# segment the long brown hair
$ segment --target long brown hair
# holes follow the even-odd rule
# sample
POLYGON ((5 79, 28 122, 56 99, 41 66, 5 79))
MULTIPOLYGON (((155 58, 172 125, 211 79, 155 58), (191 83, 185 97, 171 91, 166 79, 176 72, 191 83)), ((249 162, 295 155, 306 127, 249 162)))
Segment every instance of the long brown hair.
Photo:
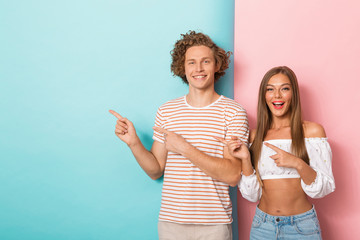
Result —
POLYGON ((309 164, 309 159, 305 145, 304 134, 302 123, 302 119, 300 97, 298 84, 296 75, 288 66, 279 66, 271 69, 265 74, 260 85, 258 97, 257 118, 257 124, 255 137, 250 148, 252 163, 257 173, 258 178, 260 179, 258 171, 258 161, 261 153, 263 142, 272 123, 272 115, 270 110, 266 103, 265 95, 266 93, 266 88, 270 78, 277 74, 283 74, 290 80, 292 92, 292 97, 289 109, 290 113, 290 123, 292 144, 291 145, 291 153, 300 158, 308 164, 309 164))

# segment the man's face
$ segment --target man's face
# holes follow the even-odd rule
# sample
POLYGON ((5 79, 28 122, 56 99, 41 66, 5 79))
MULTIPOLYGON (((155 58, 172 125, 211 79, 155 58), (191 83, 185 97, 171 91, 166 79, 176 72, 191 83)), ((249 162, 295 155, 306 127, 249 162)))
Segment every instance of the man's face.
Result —
POLYGON ((201 90, 205 90, 210 88, 214 88, 214 77, 216 70, 217 72, 216 65, 214 55, 212 51, 209 47, 205 46, 194 46, 186 50, 185 56, 185 74, 190 88, 193 88, 201 90))

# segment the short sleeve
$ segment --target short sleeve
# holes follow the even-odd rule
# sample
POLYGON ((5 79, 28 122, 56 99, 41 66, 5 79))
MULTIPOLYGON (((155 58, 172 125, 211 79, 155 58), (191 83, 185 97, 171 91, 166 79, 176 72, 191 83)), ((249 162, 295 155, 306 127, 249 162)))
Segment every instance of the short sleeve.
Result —
POLYGON ((309 196, 313 198, 320 198, 325 196, 336 190, 335 189, 335 183, 332 171, 332 152, 329 144, 326 138, 320 138, 318 139, 307 139, 306 142, 307 149, 310 160, 310 167, 316 171, 317 175, 314 181, 310 185, 306 185, 301 179, 301 185, 305 193, 309 196))
POLYGON ((249 129, 248 121, 247 116, 246 110, 241 107, 240 107, 235 111, 230 113, 226 118, 227 120, 228 118, 227 126, 227 130, 225 138, 226 140, 230 140, 232 136, 235 136, 241 139, 241 141, 247 145, 248 145, 249 129))
MULTIPOLYGON (((165 120, 164 119, 163 112, 162 114, 161 108, 159 108, 156 115, 155 120, 154 126, 156 127, 160 127, 162 128, 164 124, 165 120)), ((154 130, 153 136, 152 138, 157 141, 161 143, 164 143, 164 138, 163 134, 159 132, 154 130)))
POLYGON ((249 201, 254 202, 260 201, 259 200, 260 198, 262 193, 262 189, 261 188, 254 169, 254 173, 252 175, 246 176, 242 176, 238 185, 239 190, 242 196, 249 201))

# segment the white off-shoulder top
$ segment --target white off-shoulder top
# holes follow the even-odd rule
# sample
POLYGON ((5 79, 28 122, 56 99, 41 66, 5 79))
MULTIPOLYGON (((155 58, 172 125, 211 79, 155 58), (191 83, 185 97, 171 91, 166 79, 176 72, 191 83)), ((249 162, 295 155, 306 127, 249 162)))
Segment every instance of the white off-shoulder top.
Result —
MULTIPOLYGON (((301 185, 305 193, 312 198, 321 198, 335 190, 335 183, 332 171, 332 154, 330 146, 326 138, 305 138, 305 143, 310 162, 310 166, 316 171, 317 175, 313 183, 306 185, 301 179, 301 185)), ((270 156, 276 154, 276 152, 263 144, 262 150, 258 164, 258 168, 259 174, 262 180, 270 179, 293 178, 300 178, 300 176, 295 168, 278 167, 270 156)), ((249 201, 256 202, 261 198, 261 188, 254 171, 253 175, 247 176, 242 176, 238 186, 243 197, 249 201)), ((285 151, 290 152, 292 139, 275 139, 265 141, 285 151)))

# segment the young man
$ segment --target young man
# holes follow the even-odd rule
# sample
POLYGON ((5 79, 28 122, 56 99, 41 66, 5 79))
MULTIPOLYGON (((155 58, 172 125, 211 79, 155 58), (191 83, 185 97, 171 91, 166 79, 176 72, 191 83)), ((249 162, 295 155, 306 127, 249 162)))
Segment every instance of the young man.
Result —
POLYGON ((146 150, 137 135, 133 125, 130 121, 114 111, 110 110, 113 115, 118 118, 115 132, 117 136, 129 146, 137 161, 142 168, 152 179, 156 179, 164 175, 161 206, 158 226, 160 239, 232 239, 231 220, 232 207, 229 195, 229 185, 236 186, 241 178, 241 162, 230 155, 227 149, 218 139, 233 139, 237 138, 243 142, 238 148, 247 147, 248 135, 248 124, 246 112, 238 103, 215 92, 214 83, 223 75, 228 67, 230 52, 226 52, 220 48, 206 35, 190 31, 177 41, 171 54, 172 58, 171 70, 175 75, 180 77, 190 87, 187 95, 170 101, 164 104, 159 108, 156 116, 153 137, 154 141, 150 151, 146 150))

